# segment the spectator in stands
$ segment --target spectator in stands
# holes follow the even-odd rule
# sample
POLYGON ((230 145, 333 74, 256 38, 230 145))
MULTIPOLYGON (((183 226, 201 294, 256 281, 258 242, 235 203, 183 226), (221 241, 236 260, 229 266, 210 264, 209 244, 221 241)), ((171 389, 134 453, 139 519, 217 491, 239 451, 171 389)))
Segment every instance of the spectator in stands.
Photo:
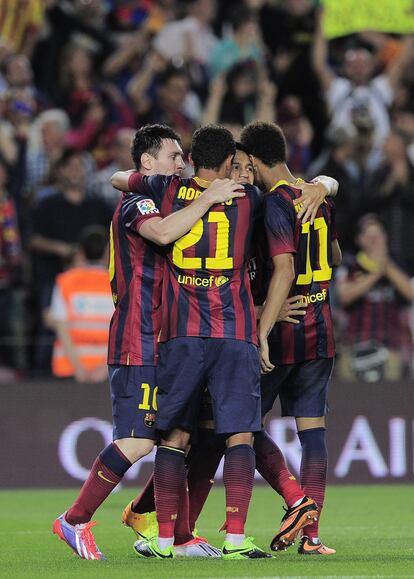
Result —
POLYGON ((323 136, 327 125, 326 102, 322 92, 319 80, 312 67, 312 47, 316 32, 318 8, 313 0, 285 0, 281 2, 262 2, 263 6, 259 10, 260 24, 264 41, 272 56, 273 73, 272 77, 278 87, 278 98, 280 103, 287 96, 294 95, 299 98, 302 108, 312 127, 314 138, 312 144, 313 153, 319 153, 323 145, 323 136))
POLYGON ((192 134, 196 127, 200 110, 199 102, 195 94, 190 91, 188 75, 184 69, 171 66, 165 67, 165 62, 155 53, 151 53, 147 60, 147 65, 143 67, 142 73, 136 76, 130 83, 129 92, 139 118, 139 125, 152 124, 166 124, 172 128, 180 134, 184 150, 188 151, 190 147, 192 134))
POLYGON ((373 173, 368 182, 364 198, 364 210, 369 211, 377 211, 386 224, 389 237, 390 250, 395 258, 405 265, 410 276, 414 276, 414 229, 412 225, 414 221, 414 167, 409 158, 407 148, 409 141, 405 133, 397 129, 393 129, 388 135, 383 146, 384 159, 380 167, 373 173))
MULTIPOLYGON (((32 236, 30 240, 30 247, 35 257, 34 266, 34 287, 38 314, 43 314, 44 310, 49 307, 53 286, 57 274, 62 272, 67 264, 73 258, 80 233, 84 228, 90 225, 99 225, 109 228, 113 210, 102 200, 86 197, 85 182, 85 167, 81 153, 70 148, 64 152, 59 162, 57 192, 41 201, 34 207, 32 223, 32 236)), ((40 318, 38 322, 38 334, 36 358, 36 365, 39 372, 46 372, 50 370, 51 341, 52 335, 46 330, 40 318)))
POLYGON ((153 46, 158 53, 166 59, 171 61, 177 65, 181 65, 188 60, 192 60, 207 65, 211 53, 217 41, 217 39, 213 33, 211 25, 216 13, 216 0, 187 0, 188 12, 188 16, 184 19, 168 23, 155 38, 153 46))
POLYGON ((381 379, 394 380, 402 379, 406 373, 411 356, 412 343, 408 325, 407 305, 414 301, 414 290, 407 275, 389 255, 388 240, 382 221, 375 214, 366 214, 358 223, 356 241, 359 252, 345 258, 343 264, 337 273, 337 289, 340 305, 345 309, 346 323, 342 336, 345 346, 341 352, 338 365, 340 376, 345 379, 362 379, 368 381, 376 381, 381 379))
POLYGON ((80 233, 79 248, 75 254, 73 267, 57 276, 52 296, 51 305, 46 315, 47 323, 55 330, 56 338, 53 349, 52 367, 55 377, 73 377, 79 382, 98 382, 107 378, 107 352, 109 324, 113 311, 113 304, 107 267, 108 257, 107 250, 108 232, 102 227, 90 226, 80 233))
POLYGON ((361 167, 356 154, 357 148, 356 143, 358 136, 356 128, 351 124, 347 129, 340 127, 330 130, 327 137, 327 144, 323 152, 309 168, 307 175, 311 179, 320 174, 332 176, 340 183, 340 193, 335 200, 336 214, 335 220, 339 238, 344 252, 354 252, 355 226, 360 215, 365 196, 365 184, 361 174, 361 167))
POLYGON ((278 108, 277 114, 278 122, 282 129, 286 139, 288 148, 288 165, 293 173, 302 176, 307 172, 312 156, 311 144, 313 137, 313 130, 306 116, 304 115, 300 101, 297 97, 292 95, 284 99, 278 108))
POLYGON ((264 59, 260 31, 256 17, 254 12, 242 5, 236 8, 231 18, 232 34, 226 37, 215 45, 212 51, 209 63, 210 72, 213 76, 228 69, 238 62, 242 61, 251 60, 261 64, 264 59))
POLYGON ((95 192, 100 197, 109 205, 114 209, 119 200, 119 191, 112 186, 110 179, 113 174, 118 171, 125 171, 130 170, 133 165, 131 154, 131 146, 135 133, 135 129, 124 128, 118 130, 110 149, 112 161, 109 165, 96 174, 95 185, 95 192))
POLYGON ((221 73, 212 81, 210 93, 202 119, 202 124, 219 123, 226 125, 233 133, 236 139, 243 125, 254 119, 271 122, 275 121, 275 102, 276 90, 274 85, 270 82, 265 67, 258 67, 254 61, 239 62, 228 70, 227 74, 221 73))
POLYGON ((52 0, 48 0, 46 14, 47 25, 43 31, 43 35, 36 47, 33 58, 36 81, 39 88, 49 96, 55 106, 62 106, 65 100, 59 81, 62 73, 61 67, 62 55, 66 48, 79 39, 88 47, 93 57, 93 69, 98 71, 101 65, 113 51, 115 46, 111 36, 105 26, 105 19, 106 3, 96 0, 85 2, 81 0, 75 0, 71 2, 52 0))
POLYGON ((7 174, 7 164, 0 158, 0 313, 0 364, 9 367, 20 373, 26 369, 26 354, 24 346, 24 329, 23 298, 21 288, 22 279, 21 279, 23 260, 23 254, 20 241, 20 235, 17 220, 15 206, 12 199, 8 197, 6 186, 7 174))
POLYGON ((26 189, 29 194, 33 193, 38 187, 45 184, 50 171, 52 167, 60 158, 65 147, 65 137, 70 126, 69 118, 63 110, 59 109, 49 109, 38 116, 31 129, 28 146, 27 158, 26 181, 26 189))
POLYGON ((403 49, 400 53, 388 66, 383 73, 375 75, 375 55, 364 47, 351 48, 345 52, 343 67, 344 76, 337 76, 330 68, 328 62, 327 42, 319 25, 313 51, 313 65, 326 93, 331 119, 331 125, 337 127, 346 127, 355 121, 355 116, 363 114, 371 119, 374 130, 374 142, 377 147, 381 147, 390 129, 390 119, 389 110, 395 97, 395 90, 399 83, 405 66, 412 60, 413 37, 406 37, 403 42, 403 49))

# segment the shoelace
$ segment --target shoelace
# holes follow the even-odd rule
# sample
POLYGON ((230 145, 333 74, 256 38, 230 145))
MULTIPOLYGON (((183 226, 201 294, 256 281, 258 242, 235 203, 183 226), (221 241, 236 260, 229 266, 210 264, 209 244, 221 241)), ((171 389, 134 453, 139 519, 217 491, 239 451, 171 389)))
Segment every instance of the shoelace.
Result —
POLYGON ((97 524, 96 521, 91 521, 84 524, 83 528, 80 530, 80 534, 82 541, 84 541, 87 547, 88 551, 94 551, 97 553, 99 553, 95 540, 91 531, 91 527, 95 526, 97 524))

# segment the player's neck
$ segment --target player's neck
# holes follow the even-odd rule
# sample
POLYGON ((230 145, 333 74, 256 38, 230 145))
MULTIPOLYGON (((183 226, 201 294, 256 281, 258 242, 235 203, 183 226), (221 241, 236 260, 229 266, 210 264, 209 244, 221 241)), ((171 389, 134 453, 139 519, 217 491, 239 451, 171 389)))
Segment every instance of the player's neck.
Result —
POLYGON ((221 168, 218 170, 214 170, 202 168, 199 168, 195 176, 199 178, 200 180, 208 182, 212 182, 216 179, 223 179, 227 177, 226 170, 225 168, 221 168))
POLYGON ((262 168, 261 177, 264 185, 267 190, 271 189, 277 182, 282 181, 286 181, 289 183, 295 182, 295 178, 290 171, 285 163, 279 163, 272 167, 267 167, 265 166, 262 168))

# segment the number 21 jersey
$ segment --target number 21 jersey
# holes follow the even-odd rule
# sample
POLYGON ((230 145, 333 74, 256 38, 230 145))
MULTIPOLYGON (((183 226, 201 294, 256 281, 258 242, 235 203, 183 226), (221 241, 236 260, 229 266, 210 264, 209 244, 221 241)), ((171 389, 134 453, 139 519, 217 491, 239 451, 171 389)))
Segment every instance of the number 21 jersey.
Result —
MULTIPOLYGON (((183 236, 167 249, 167 265, 164 271, 162 298, 162 323, 160 341, 164 341, 177 337, 190 336, 214 338, 230 338, 257 343, 255 312, 250 287, 247 265, 249 257, 253 224, 260 202, 260 192, 256 187, 246 185, 246 197, 232 199, 222 204, 216 204, 183 236)), ((129 185, 137 192, 150 194, 158 206, 163 217, 184 208, 202 194, 209 183, 197 178, 189 179, 149 177, 137 178, 129 185)))
POLYGON ((293 200, 301 194, 300 190, 289 187, 286 182, 279 182, 264 197, 264 217, 270 258, 287 253, 294 253, 295 278, 289 295, 303 295, 308 305, 305 316, 299 318, 300 324, 279 323, 274 326, 269 340, 272 356, 272 362, 276 364, 290 364, 320 358, 332 358, 335 354, 332 320, 329 297, 329 285, 332 275, 332 243, 336 238, 334 218, 334 207, 331 201, 322 204, 312 225, 308 222, 303 224, 295 215, 301 207, 293 205, 293 200))

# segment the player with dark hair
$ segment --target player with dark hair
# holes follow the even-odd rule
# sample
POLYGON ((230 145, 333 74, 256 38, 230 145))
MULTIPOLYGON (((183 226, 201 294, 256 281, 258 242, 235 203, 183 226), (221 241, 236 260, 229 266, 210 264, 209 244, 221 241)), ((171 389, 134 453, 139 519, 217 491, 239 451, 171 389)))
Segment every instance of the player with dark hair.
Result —
MULTIPOLYGON (((178 162, 181 171, 184 167, 182 153, 179 135, 171 128, 166 125, 155 124, 144 126, 137 131, 133 140, 131 151, 132 159, 136 168, 144 174, 151 174, 155 169, 158 174, 170 174, 171 168, 171 163, 178 162)), ((118 181, 126 174, 123 172, 117 172, 112 178, 114 186, 118 188, 123 184, 118 181)))
MULTIPOLYGON (((165 260, 157 246, 167 245, 187 233, 211 206, 243 194, 235 191, 240 187, 230 180, 214 182, 200 198, 180 211, 163 218, 153 200, 146 195, 124 193, 113 215, 110 234, 110 258, 109 273, 115 309, 111 322, 108 351, 108 365, 111 389, 114 430, 113 435, 114 441, 102 451, 95 461, 90 473, 73 505, 54 522, 53 530, 79 557, 87 559, 105 559, 95 542, 91 529, 96 524, 90 520, 97 509, 117 485, 131 465, 151 451, 157 438, 154 429, 156 409, 156 389, 155 368, 157 360, 157 338, 160 326, 161 288, 165 260)), ((179 136, 165 125, 140 128, 135 137, 133 148, 136 167, 143 175, 163 171, 171 175, 182 172, 184 166, 179 136)), ((219 556, 219 551, 204 542, 203 556, 219 556)), ((122 186, 125 176, 115 174, 112 182, 122 186)), ((188 544, 178 547, 180 555, 187 555, 188 544)))
MULTIPOLYGON (((270 123, 255 122, 246 126, 241 133, 241 140, 251 153, 258 178, 267 192, 264 196, 264 218, 268 242, 269 264, 273 269, 258 328, 263 376, 261 381, 262 411, 264 415, 271 409, 278 394, 281 401, 282 415, 295 417, 302 450, 300 478, 304 491, 316 501, 320 511, 323 506, 326 483, 327 455, 325 439, 325 414, 328 388, 335 356, 332 321, 329 300, 329 284, 332 274, 332 267, 341 263, 341 253, 336 236, 333 203, 323 203, 305 224, 296 217, 303 209, 299 203, 300 189, 291 185, 295 181, 286 164, 286 146, 283 133, 279 127, 270 123), (274 325, 288 295, 303 294, 308 305, 305 315, 297 325, 282 323, 274 325)), ((299 553, 329 555, 336 553, 319 541, 318 520, 303 529, 299 553)), ((270 546, 276 550, 281 547, 277 534, 270 546)))

